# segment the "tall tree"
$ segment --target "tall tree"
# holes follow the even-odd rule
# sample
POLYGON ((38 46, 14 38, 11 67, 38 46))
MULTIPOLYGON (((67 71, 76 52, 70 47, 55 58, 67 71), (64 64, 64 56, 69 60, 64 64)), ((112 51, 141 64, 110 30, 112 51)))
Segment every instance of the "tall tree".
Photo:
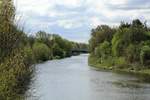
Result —
POLYGON ((17 27, 15 24, 15 8, 13 4, 13 1, 11 0, 1 0, 0 7, 0 44, 1 58, 9 55, 13 49, 17 48, 18 47, 21 40, 22 33, 17 27))

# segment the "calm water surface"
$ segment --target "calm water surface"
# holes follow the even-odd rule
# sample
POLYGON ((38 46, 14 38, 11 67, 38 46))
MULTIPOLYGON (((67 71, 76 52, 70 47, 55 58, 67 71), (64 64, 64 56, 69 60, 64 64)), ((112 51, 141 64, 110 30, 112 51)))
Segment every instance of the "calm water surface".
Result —
POLYGON ((119 74, 110 72, 102 71, 97 71, 90 68, 87 61, 88 59, 88 55, 79 55, 81 56, 76 56, 69 58, 61 60, 55 60, 36 65, 36 71, 35 76, 33 80, 33 82, 30 87, 31 88, 27 93, 28 97, 27 100, 150 100, 150 84, 140 81, 139 78, 132 75, 123 74, 119 74))

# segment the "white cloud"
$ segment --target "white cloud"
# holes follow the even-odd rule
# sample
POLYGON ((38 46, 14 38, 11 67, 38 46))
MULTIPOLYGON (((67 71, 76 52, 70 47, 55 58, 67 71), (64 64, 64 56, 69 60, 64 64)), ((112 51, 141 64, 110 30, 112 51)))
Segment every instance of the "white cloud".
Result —
POLYGON ((54 0, 56 4, 70 7, 77 7, 81 5, 82 1, 83 0, 54 0))
POLYGON ((59 20, 57 23, 59 24, 57 25, 66 29, 70 29, 74 28, 74 29, 82 26, 82 23, 78 22, 80 21, 72 20, 59 20))
POLYGON ((125 4, 129 1, 127 0, 105 0, 111 4, 120 5, 125 4))
POLYGON ((18 12, 23 13, 33 13, 31 12, 36 13, 39 15, 46 15, 50 8, 52 9, 52 5, 49 5, 49 0, 40 0, 42 1, 38 0, 40 1, 34 0, 15 0, 15 4, 17 8, 18 12))
MULTIPOLYGON (((57 26, 62 28, 65 30, 80 28, 84 27, 91 28, 95 27, 100 24, 107 24, 112 26, 114 25, 118 25, 119 22, 123 20, 128 21, 134 19, 134 18, 147 19, 149 24, 150 18, 150 9, 136 9, 132 10, 128 9, 128 10, 124 9, 120 9, 119 7, 126 7, 128 8, 128 4, 130 0, 37 0, 15 0, 15 4, 18 10, 17 11, 18 17, 15 19, 19 19, 18 15, 19 16, 20 16, 26 21, 27 21, 29 29, 33 27, 36 27, 33 29, 39 30, 43 29, 51 30, 48 28, 54 28, 57 26), (82 7, 83 8, 85 9, 83 11, 82 7), (65 9, 61 9, 61 7, 63 8, 65 9)), ((146 5, 144 6, 148 7, 150 6, 146 5)), ((90 29, 86 32, 88 33, 90 29)))
POLYGON ((91 23, 90 21, 91 25, 91 26, 96 27, 98 27, 96 26, 102 24, 102 23, 98 17, 93 17, 90 19, 91 23))

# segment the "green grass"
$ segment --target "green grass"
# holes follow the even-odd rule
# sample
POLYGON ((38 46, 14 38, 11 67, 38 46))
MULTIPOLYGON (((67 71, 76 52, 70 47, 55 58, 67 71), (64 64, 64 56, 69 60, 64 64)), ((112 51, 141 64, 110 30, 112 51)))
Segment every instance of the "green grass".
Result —
MULTIPOLYGON (((150 75, 150 69, 149 68, 145 68, 143 67, 139 68, 138 64, 137 66, 135 65, 125 65, 127 64, 120 66, 122 65, 116 66, 118 65, 112 65, 111 66, 112 62, 102 63, 99 62, 99 59, 93 56, 89 56, 88 62, 91 67, 96 69, 97 70, 107 70, 115 72, 123 72, 133 74, 146 75, 150 75)), ((111 60, 113 60, 112 58, 111 60)))

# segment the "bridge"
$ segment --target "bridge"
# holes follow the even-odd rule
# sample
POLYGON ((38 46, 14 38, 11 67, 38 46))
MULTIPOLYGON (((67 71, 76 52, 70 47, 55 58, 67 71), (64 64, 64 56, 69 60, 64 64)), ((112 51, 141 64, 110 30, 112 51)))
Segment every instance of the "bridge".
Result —
POLYGON ((86 49, 73 49, 72 52, 73 55, 77 55, 83 53, 88 53, 90 52, 86 49))

